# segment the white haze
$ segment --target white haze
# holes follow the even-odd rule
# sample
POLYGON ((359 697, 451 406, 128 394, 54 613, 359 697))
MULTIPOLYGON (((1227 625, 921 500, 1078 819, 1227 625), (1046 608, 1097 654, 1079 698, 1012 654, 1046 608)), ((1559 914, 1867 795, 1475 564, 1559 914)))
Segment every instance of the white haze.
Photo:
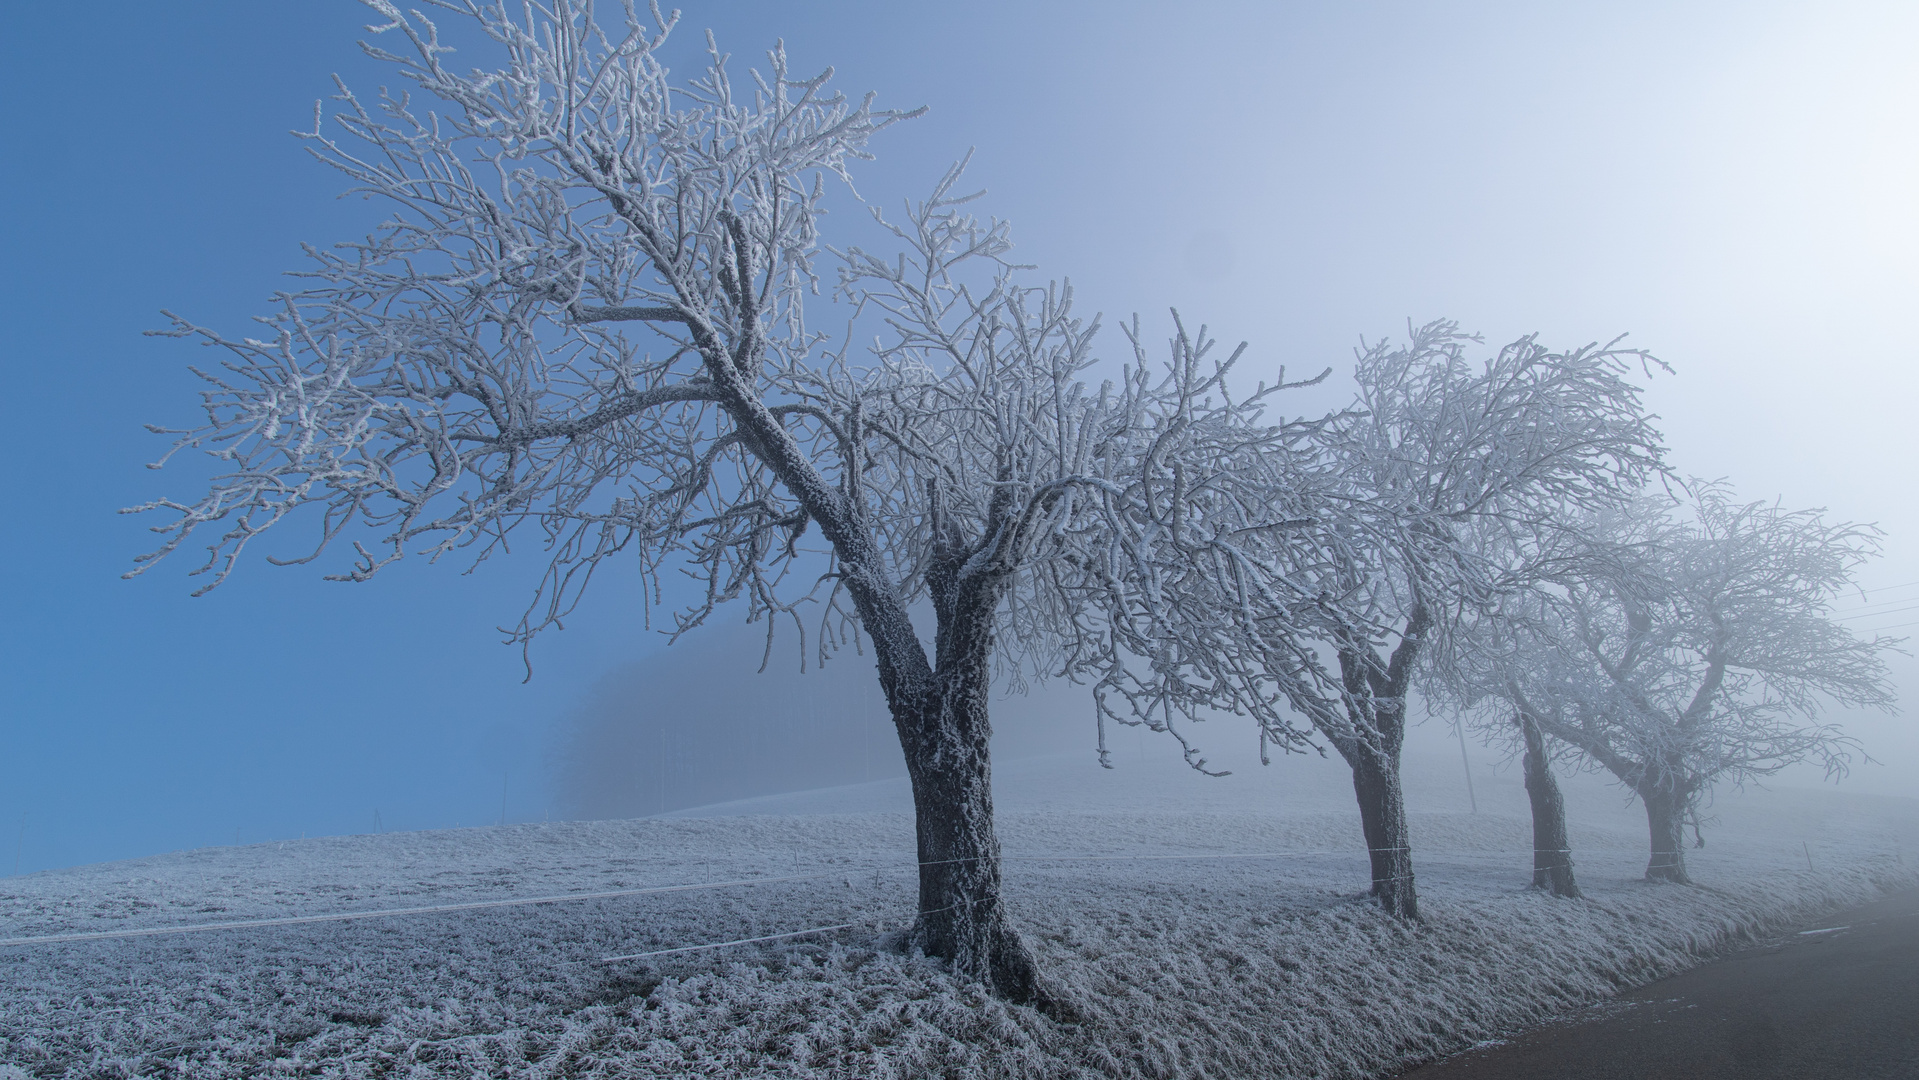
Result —
MULTIPOLYGON (((766 796, 902 777, 906 767, 868 655, 847 649, 822 668, 810 661, 802 673, 792 633, 779 636, 768 658, 763 625, 704 627, 654 656, 620 667, 598 682, 584 702, 564 716, 553 745, 554 810, 561 818, 612 819, 647 816, 766 796)), ((1003 684, 993 703, 993 760, 1003 769, 1034 758, 1065 756, 1094 768, 1100 739, 1088 687, 1054 679, 1014 690, 1003 684)), ((1477 790, 1517 777, 1519 764, 1497 749, 1461 744, 1451 723, 1416 706, 1405 744, 1406 770, 1426 779, 1407 794, 1415 810, 1470 810, 1477 790)), ((1255 728, 1243 718, 1217 715, 1181 731, 1201 752, 1208 768, 1237 776, 1226 787, 1239 792, 1250 783, 1281 812, 1288 792, 1307 781, 1323 793, 1347 785, 1347 766, 1334 754, 1271 754, 1271 765, 1261 765, 1255 728)), ((1115 783, 1140 770, 1156 775, 1181 765, 1179 744, 1164 734, 1109 722, 1105 735, 1115 783)), ((1192 791, 1203 798, 1212 778, 1194 774, 1192 791)))
MULTIPOLYGON (((1905 315, 1919 289, 1919 34, 1919 10, 1901 3, 1622 5, 1585 9, 1490 3, 1446 10, 1357 4, 1337 14, 1238 4, 1204 5, 1173 18, 1140 4, 1022 11, 1015 39, 994 29, 1011 16, 992 4, 957 22, 925 12, 895 28, 902 40, 939 37, 957 48, 842 54, 832 19, 787 33, 799 64, 838 63, 842 85, 934 111, 888 139, 862 188, 910 191, 967 144, 991 211, 1011 218, 1022 256, 1074 280, 1085 307, 1154 319, 1172 303, 1231 342, 1247 338, 1249 376, 1336 370, 1328 386, 1284 405, 1290 412, 1325 409, 1345 400, 1352 344, 1430 317, 1453 316, 1496 341, 1532 331, 1566 345, 1626 332, 1675 366, 1648 389, 1680 474, 1731 479, 1740 494, 1882 525, 1886 555, 1860 574, 1866 591, 1836 605, 1848 617, 1919 593, 1919 511, 1906 496, 1919 445, 1909 406, 1919 394, 1919 361, 1905 315), (993 40, 1018 88, 973 81, 970 42, 993 40)), ((758 677, 759 643, 712 626, 609 680, 567 726, 581 749, 647 713, 634 705, 658 694, 727 743, 771 762, 728 781, 727 792, 842 780, 890 734, 852 660, 814 687, 784 658, 758 677), (765 747, 800 735, 811 711, 842 693, 862 711, 836 750, 815 744, 790 764, 765 747), (702 706, 693 685, 710 668, 726 691, 702 706)), ((1095 735, 1083 693, 1055 688, 995 703, 999 758, 1060 747, 1090 754, 1095 735)), ((1919 731, 1901 715, 1832 713, 1877 763, 1857 762, 1846 790, 1919 797, 1919 731)), ((1250 729, 1222 719, 1198 734, 1213 760, 1253 769, 1250 729)), ((1431 723, 1410 736, 1408 755, 1459 753, 1431 723)), ((1890 666, 1908 698, 1919 693, 1919 664, 1897 655, 1890 666)), ((1915 611, 1849 623, 1912 634, 1915 611)), ((744 9, 722 32, 749 37, 767 18, 744 9)), ((1770 783, 1821 786, 1819 771, 1793 767, 1770 783)), ((1172 745, 1147 734, 1145 753, 1172 754, 1172 745)))

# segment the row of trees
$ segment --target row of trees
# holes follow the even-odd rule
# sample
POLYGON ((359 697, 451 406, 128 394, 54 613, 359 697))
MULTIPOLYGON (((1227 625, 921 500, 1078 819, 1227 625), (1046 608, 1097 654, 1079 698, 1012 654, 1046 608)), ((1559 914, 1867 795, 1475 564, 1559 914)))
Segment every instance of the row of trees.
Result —
POLYGON ((1831 602, 1851 585, 1855 568, 1876 551, 1876 532, 1867 526, 1825 523, 1818 513, 1738 501, 1725 483, 1692 482, 1682 492, 1649 494, 1571 522, 1565 568, 1544 584, 1476 611, 1460 631, 1454 664, 1432 671, 1430 692, 1493 740, 1504 740, 1521 756, 1535 824, 1535 885, 1576 897, 1561 799, 1550 767, 1554 756, 1609 772, 1640 798, 1652 834, 1648 879, 1687 882, 1682 829, 1718 781, 1742 783, 1810 759, 1832 776, 1844 775, 1857 744, 1820 716, 1831 704, 1890 710, 1895 698, 1880 654, 1897 643, 1882 636, 1862 640, 1831 617, 1831 602))
POLYGON ((700 76, 675 86, 659 59, 671 19, 599 24, 585 5, 512 10, 474 0, 435 0, 506 57, 496 70, 453 71, 434 22, 370 0, 403 48, 367 50, 415 86, 433 112, 394 92, 368 103, 341 86, 337 136, 315 124, 312 151, 393 213, 366 241, 313 251, 302 289, 282 294, 261 338, 233 338, 179 319, 174 329, 225 351, 205 393, 206 423, 172 435, 223 463, 204 497, 135 508, 170 512, 156 560, 209 529, 208 589, 226 578, 253 537, 308 504, 321 508, 316 558, 344 535, 355 554, 335 577, 363 581, 410 552, 487 559, 528 527, 546 543, 548 569, 512 639, 524 645, 576 605, 596 569, 614 558, 637 564, 652 597, 692 597, 673 617, 683 633, 732 600, 754 618, 789 622, 820 660, 857 636, 870 645, 913 783, 920 866, 916 943, 1014 1000, 1046 1003, 1043 980, 1003 908, 991 801, 988 690, 1004 670, 1090 683, 1100 717, 1184 736, 1187 721, 1209 711, 1251 716, 1264 746, 1293 752, 1328 743, 1351 765, 1380 901, 1397 915, 1418 915, 1398 765, 1410 693, 1421 687, 1488 728, 1510 724, 1543 762, 1559 745, 1593 755, 1660 807, 1657 837, 1715 778, 1814 753, 1844 763, 1837 733, 1793 724, 1824 694, 1875 705, 1888 700, 1875 649, 1831 628, 1821 606, 1870 545, 1864 531, 1734 503, 1707 484, 1683 513, 1645 493, 1666 469, 1631 375, 1658 362, 1617 344, 1558 352, 1527 337, 1474 364, 1471 339, 1443 321, 1361 350, 1353 407, 1313 419, 1274 418, 1286 381, 1241 392, 1205 333, 1175 323, 1163 354, 1130 325, 1131 359, 1112 381, 1088 385, 1099 321, 1077 317, 1068 285, 1026 283, 1003 224, 968 214, 957 167, 897 218, 873 212, 865 245, 821 241, 824 208, 877 133, 909 117, 790 76, 781 51, 741 89, 716 51, 700 76), (1774 740, 1727 765, 1699 756, 1735 728, 1774 740), (1825 635, 1826 655, 1799 650, 1799 632, 1825 635))

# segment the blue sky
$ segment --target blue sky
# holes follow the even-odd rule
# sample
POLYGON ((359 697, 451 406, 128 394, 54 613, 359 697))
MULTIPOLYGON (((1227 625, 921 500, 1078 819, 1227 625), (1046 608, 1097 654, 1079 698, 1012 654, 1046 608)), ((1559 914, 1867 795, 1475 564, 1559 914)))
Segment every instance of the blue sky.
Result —
MULTIPOLYGON (((1919 288, 1919 10, 1903 3, 1247 4, 726 2, 688 8, 674 49, 690 68, 707 25, 743 64, 783 37, 799 70, 835 65, 840 88, 931 113, 887 135, 859 182, 869 196, 912 196, 970 146, 989 210, 1012 220, 1024 257, 1076 282, 1083 306, 1160 321, 1168 304, 1238 341, 1262 370, 1343 365, 1354 340, 1446 314, 1501 340, 1534 330, 1569 345, 1627 330, 1678 368, 1651 390, 1682 469, 1887 528, 1887 558, 1867 578, 1884 587, 1919 580, 1919 513, 1913 509, 1915 342, 1907 320, 1919 288)), ((9 420, 0 429, 9 520, 0 548, 0 874, 231 841, 362 830, 480 823, 507 816, 536 820, 553 806, 545 756, 554 726, 612 671, 659 650, 626 583, 610 580, 563 632, 537 644, 532 683, 493 627, 513 621, 538 566, 513 559, 479 569, 411 563, 356 587, 255 560, 212 596, 190 600, 185 560, 128 583, 117 578, 150 539, 119 507, 192 490, 197 464, 144 470, 163 444, 140 426, 193 421, 196 386, 185 365, 209 359, 187 343, 141 337, 169 309, 234 333, 300 261, 298 244, 359 236, 381 211, 354 199, 285 132, 306 125, 335 72, 367 91, 385 78, 355 47, 371 14, 346 0, 23 6, 1 42, 0 301, 9 420)), ((1861 717, 1857 728, 1887 765, 1855 778, 1866 790, 1912 791, 1919 747, 1905 722, 1861 717)))

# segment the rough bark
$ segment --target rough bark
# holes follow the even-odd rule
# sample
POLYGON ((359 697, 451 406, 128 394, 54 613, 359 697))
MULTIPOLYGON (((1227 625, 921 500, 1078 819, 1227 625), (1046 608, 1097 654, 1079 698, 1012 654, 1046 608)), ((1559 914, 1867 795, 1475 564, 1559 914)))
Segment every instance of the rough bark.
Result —
POLYGON ((1675 775, 1680 775, 1678 765, 1640 762, 1614 751, 1604 740, 1577 725, 1545 724, 1557 737, 1568 740, 1598 761, 1639 796, 1647 811, 1651 842, 1651 855, 1645 876, 1648 881, 1667 881, 1690 884, 1683 857, 1683 827, 1699 788, 1699 780, 1674 780, 1675 775))
POLYGON ((957 971, 982 982, 999 998, 1056 1012, 1064 1006, 1043 987, 1034 957, 1010 922, 1002 902, 1000 849, 994 826, 991 784, 989 703, 995 618, 1010 572, 963 573, 964 555, 943 546, 942 557, 928 580, 938 629, 931 663, 896 591, 881 586, 878 574, 848 581, 872 641, 881 684, 899 735, 914 795, 919 869, 919 904, 911 939, 925 954, 948 959, 957 971))
POLYGON ((1647 784, 1639 792, 1647 812, 1650 830, 1651 854, 1645 876, 1647 880, 1691 884, 1684 861, 1683 828, 1689 805, 1684 797, 1664 787, 1647 784))
POLYGON ((901 728, 917 727, 908 761, 914 796, 919 861, 919 911, 912 939, 926 954, 948 958, 956 968, 983 982, 1002 998, 1021 1003, 1038 1003, 1042 995, 1034 959, 1009 921, 1002 902, 1000 850, 994 827, 985 690, 969 673, 941 673, 935 677, 936 691, 920 716, 902 718, 901 728))
POLYGON ((1549 891, 1552 895, 1569 898, 1582 898, 1574 876, 1562 794, 1550 766, 1542 733, 1536 720, 1523 709, 1516 714, 1516 721, 1524 741, 1524 780, 1530 803, 1533 828, 1534 863, 1532 887, 1549 891))
POLYGON ((1406 694, 1425 634, 1431 626, 1430 612, 1423 603, 1415 603, 1398 645, 1382 665, 1370 645, 1355 637, 1348 638, 1338 653, 1351 732, 1328 732, 1329 739, 1352 769, 1355 792, 1368 845, 1373 880, 1371 892, 1389 913, 1411 920, 1419 916, 1400 772, 1400 757, 1405 731, 1406 694))
MULTIPOLYGON (((943 535, 938 568, 928 579, 938 625, 934 657, 930 662, 898 589, 885 572, 874 537, 856 505, 820 473, 743 374, 754 366, 729 355, 712 335, 692 325, 718 399, 733 418, 746 445, 803 504, 839 557, 844 581, 873 646, 881 686, 900 739, 914 795, 919 866, 919 904, 912 939, 925 954, 948 959, 957 971, 982 982, 997 996, 1015 1003, 1056 1006, 1044 993, 1033 956, 1007 918, 1002 902, 1000 851, 993 824, 988 715, 994 618, 1011 573, 1003 567, 965 573, 968 550, 956 550, 943 535)), ((759 344, 749 334, 739 347, 740 356, 755 361, 759 344)), ((1005 511, 1002 499, 995 502, 995 524, 1005 511)))
POLYGON ((1341 750, 1353 771, 1353 781, 1370 858, 1372 877, 1371 893, 1390 914, 1408 919, 1419 918, 1404 800, 1400 781, 1398 746, 1380 748, 1359 744, 1341 750))
POLYGON ((1048 1006, 1034 958, 1010 922, 1002 902, 1000 849, 994 826, 989 745, 990 620, 960 620, 988 625, 954 626, 951 616, 940 619, 937 665, 929 666, 917 638, 899 632, 874 642, 881 679, 905 757, 914 798, 919 869, 918 912, 911 940, 927 955, 948 959, 957 971, 984 983, 997 996, 1016 1003, 1048 1006))

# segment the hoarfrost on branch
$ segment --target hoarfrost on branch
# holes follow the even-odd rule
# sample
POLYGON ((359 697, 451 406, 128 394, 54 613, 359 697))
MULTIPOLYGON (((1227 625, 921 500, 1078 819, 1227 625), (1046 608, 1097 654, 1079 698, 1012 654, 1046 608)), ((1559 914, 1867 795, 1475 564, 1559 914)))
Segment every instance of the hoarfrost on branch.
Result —
POLYGON ((1718 782, 1745 783, 1809 759, 1834 777, 1846 773, 1857 743, 1822 718, 1830 705, 1890 709, 1895 697, 1882 656, 1899 643, 1889 636, 1858 637, 1831 616, 1831 605, 1878 546, 1876 529, 1851 523, 1827 524, 1817 511, 1793 511, 1775 503, 1741 503, 1726 483, 1693 481, 1678 497, 1651 492, 1624 507, 1592 515, 1579 524, 1589 536, 1589 554, 1564 581, 1503 621, 1498 634, 1483 631, 1463 679, 1479 684, 1483 708, 1516 710, 1586 760, 1612 773, 1645 804, 1651 837, 1648 879, 1687 881, 1682 830, 1718 782))
POLYGON ((915 942, 1013 1000, 1049 1002, 1031 955, 1004 914, 991 800, 987 704, 995 662, 1038 674, 1111 676, 1118 656, 1098 597, 1135 589, 1148 533, 1206 509, 1208 496, 1141 477, 1142 464, 1254 452, 1272 438, 1258 417, 1270 387, 1236 400, 1203 341, 1180 330, 1164 363, 1139 350, 1116 383, 1085 385, 1097 324, 1074 316, 1069 286, 1022 284, 1004 224, 969 215, 957 165, 899 219, 873 214, 880 247, 827 246, 817 229, 829 196, 877 133, 911 116, 827 91, 827 75, 795 79, 781 50, 742 88, 715 47, 701 76, 673 86, 656 55, 672 25, 654 8, 650 28, 628 4, 623 27, 600 26, 585 5, 525 8, 446 0, 431 6, 470 21, 506 58, 499 70, 455 73, 433 21, 372 0, 401 49, 367 48, 418 88, 368 102, 340 86, 337 138, 319 123, 304 135, 315 155, 392 212, 367 240, 309 253, 305 288, 281 295, 261 337, 234 339, 177 318, 172 334, 197 337, 226 354, 204 395, 207 423, 176 435, 174 450, 205 449, 224 466, 202 498, 135 507, 172 515, 142 571, 204 529, 218 530, 199 571, 220 584, 255 537, 305 505, 320 508, 319 543, 301 562, 348 538, 356 558, 338 577, 364 581, 412 551, 485 561, 530 527, 549 552, 542 585, 511 637, 524 645, 576 606, 596 569, 618 555, 636 561, 657 603, 665 571, 691 572, 695 598, 676 612, 675 632, 692 629, 729 600, 770 621, 814 612, 819 658, 858 633, 871 645, 913 782, 921 866, 915 942), (831 300, 846 329, 828 336, 808 324, 831 300), (910 609, 925 600, 937 623, 928 643, 915 629, 910 609))
POLYGON ((1298 746, 1315 730, 1350 764, 1372 860, 1373 892, 1394 913, 1416 918, 1417 904, 1398 773, 1408 694, 1420 672, 1451 662, 1455 630, 1472 614, 1537 583, 1547 568, 1537 556, 1571 513, 1617 504, 1661 467, 1663 449, 1627 373, 1659 362, 1617 342, 1555 352, 1528 336, 1505 346, 1479 366, 1467 361, 1470 338, 1444 320, 1411 329, 1406 343, 1378 342, 1360 349, 1355 374, 1360 391, 1352 407, 1316 426, 1291 455, 1255 455, 1246 468, 1272 467, 1256 484, 1264 497, 1220 508, 1199 540, 1156 534, 1151 587, 1114 593, 1115 624, 1132 627, 1131 652, 1150 659, 1160 695, 1254 715, 1264 745, 1298 746))

